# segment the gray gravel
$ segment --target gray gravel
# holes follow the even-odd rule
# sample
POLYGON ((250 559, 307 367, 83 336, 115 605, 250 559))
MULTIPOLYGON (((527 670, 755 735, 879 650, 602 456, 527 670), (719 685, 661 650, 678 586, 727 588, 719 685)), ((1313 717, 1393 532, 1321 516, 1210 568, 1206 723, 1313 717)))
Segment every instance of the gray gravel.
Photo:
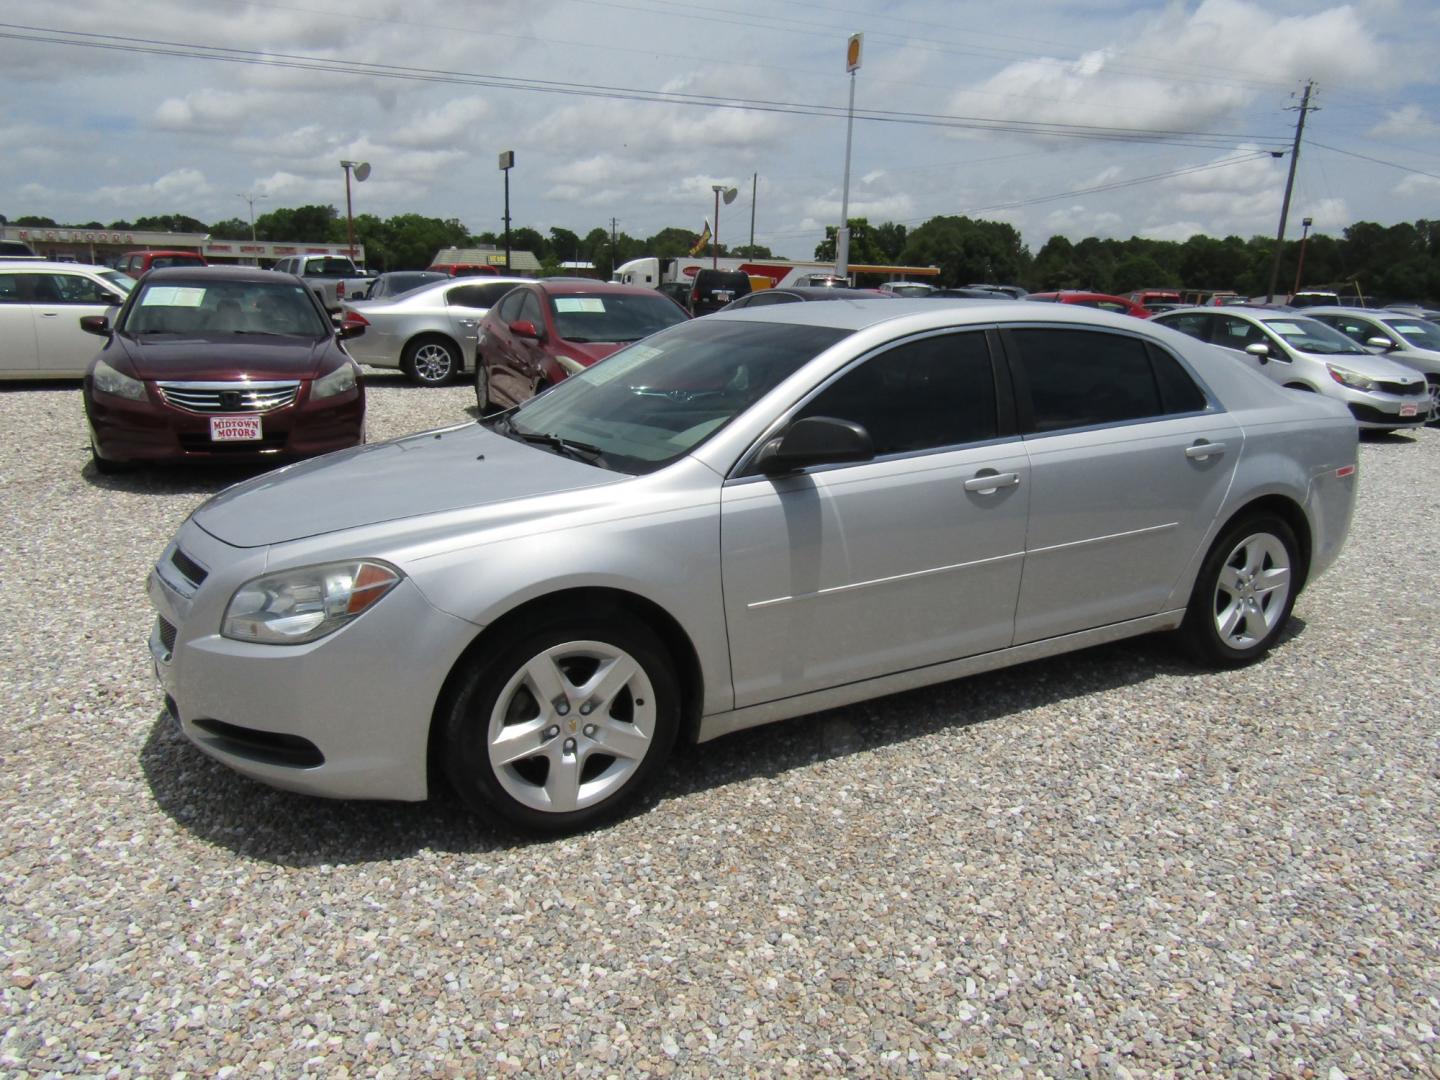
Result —
MULTIPOLYGON (((1126 643, 745 733, 681 755, 654 798, 625 821, 578 838, 538 843, 492 831, 446 800, 423 806, 327 802, 266 790, 192 751, 163 720, 144 645, 151 618, 142 587, 149 565, 191 507, 235 474, 156 472, 103 480, 90 471, 77 389, 0 386, 0 581, 0 816, 0 1075, 795 1075, 1145 1075, 1440 1076, 1440 875, 1437 870, 1440 571, 1440 430, 1364 443, 1358 516, 1342 562, 1300 599, 1293 632, 1266 662, 1236 674, 1197 674, 1158 640, 1126 643)), ((466 418, 471 390, 415 390, 384 374, 371 382, 374 438, 466 418)))

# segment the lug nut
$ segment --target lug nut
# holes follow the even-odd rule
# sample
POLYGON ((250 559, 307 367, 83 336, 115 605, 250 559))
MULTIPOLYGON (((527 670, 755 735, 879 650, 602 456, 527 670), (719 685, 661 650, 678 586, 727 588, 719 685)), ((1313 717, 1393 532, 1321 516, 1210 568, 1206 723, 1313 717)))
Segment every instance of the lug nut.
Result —
POLYGON ((553 726, 544 730, 543 737, 546 739, 552 739, 558 736, 560 730, 558 726, 553 726))
POLYGON ((561 702, 556 707, 556 711, 559 715, 563 716, 567 715, 569 711, 569 707, 568 703, 561 702))
POLYGON ((584 727, 583 732, 586 737, 593 738, 597 732, 598 729, 596 725, 591 724, 584 727))
POLYGON ((579 712, 583 715, 588 715, 593 711, 593 706, 588 702, 581 705, 579 712))
POLYGON ((565 753, 572 755, 575 753, 577 745, 575 739, 569 737, 565 742, 563 748, 565 753))

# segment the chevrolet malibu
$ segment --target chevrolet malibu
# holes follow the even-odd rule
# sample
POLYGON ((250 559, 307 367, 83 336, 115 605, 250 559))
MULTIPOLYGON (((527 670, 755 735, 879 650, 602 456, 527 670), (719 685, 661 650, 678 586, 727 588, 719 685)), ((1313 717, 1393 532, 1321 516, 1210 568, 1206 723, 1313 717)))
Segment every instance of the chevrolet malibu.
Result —
POLYGON ((474 808, 532 830, 573 830, 613 814, 653 781, 677 738, 703 742, 745 728, 1139 634, 1171 630, 1199 661, 1224 668, 1257 660, 1281 637, 1297 595, 1335 560, 1348 530, 1356 484, 1357 425, 1340 402, 1288 391, 1194 339, 1140 320, 1072 306, 840 300, 720 314, 659 331, 501 415, 306 462, 226 490, 196 510, 155 563, 148 590, 158 615, 149 644, 169 710, 195 745, 241 773, 276 786, 330 797, 417 800, 448 783, 474 808))
POLYGON ((145 461, 263 461, 308 456, 354 446, 363 441, 365 401, 359 370, 341 344, 328 316, 303 282, 292 275, 235 267, 181 267, 149 271, 115 316, 82 317, 80 326, 107 341, 86 372, 83 389, 94 467, 101 472, 113 472, 145 461))

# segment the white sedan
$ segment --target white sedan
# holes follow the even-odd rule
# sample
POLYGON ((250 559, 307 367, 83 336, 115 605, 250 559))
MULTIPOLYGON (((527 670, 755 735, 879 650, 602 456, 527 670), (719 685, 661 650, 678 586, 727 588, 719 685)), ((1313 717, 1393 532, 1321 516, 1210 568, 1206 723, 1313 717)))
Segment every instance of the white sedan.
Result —
POLYGON ((348 350, 359 363, 379 367, 400 368, 416 385, 441 387, 461 375, 474 360, 478 326, 490 307, 512 288, 531 279, 512 277, 464 277, 448 279, 382 300, 346 302, 342 307, 344 325, 360 326, 365 332, 347 343, 348 350))
POLYGON ((102 314, 123 303, 135 280, 109 267, 28 259, 0 260, 0 379, 81 378, 100 347, 95 338, 80 328, 81 317, 102 314))

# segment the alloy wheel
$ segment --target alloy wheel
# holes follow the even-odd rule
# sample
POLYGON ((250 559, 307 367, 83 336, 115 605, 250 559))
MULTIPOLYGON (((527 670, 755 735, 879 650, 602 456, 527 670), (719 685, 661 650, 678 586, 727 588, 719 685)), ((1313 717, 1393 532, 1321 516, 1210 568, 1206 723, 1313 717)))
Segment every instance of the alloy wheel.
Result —
POLYGON ((648 673, 630 653, 610 643, 588 640, 564 642, 537 653, 512 675, 496 699, 488 724, 487 743, 491 770, 507 794, 527 808, 547 813, 569 813, 599 803, 624 787, 646 759, 656 735, 656 695, 648 673))
POLYGON ((1268 532, 1259 532, 1243 538, 1233 549, 1221 567, 1213 597, 1213 613, 1219 638, 1228 647, 1238 650, 1249 649, 1267 638, 1286 611, 1293 577, 1289 554, 1280 538, 1268 532))
POLYGON ((447 346, 432 342, 421 345, 415 352, 412 365, 418 378, 428 384, 442 383, 448 380, 453 372, 453 359, 447 346))

